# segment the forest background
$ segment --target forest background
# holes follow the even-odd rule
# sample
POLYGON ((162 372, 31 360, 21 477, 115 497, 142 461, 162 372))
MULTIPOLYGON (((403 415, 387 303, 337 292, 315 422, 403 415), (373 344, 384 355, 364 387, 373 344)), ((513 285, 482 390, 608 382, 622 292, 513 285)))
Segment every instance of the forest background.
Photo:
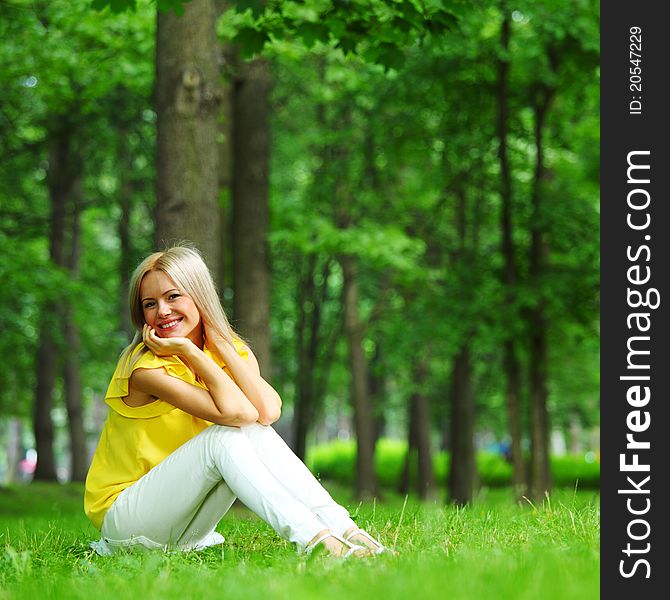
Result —
POLYGON ((356 443, 334 453, 361 498, 379 493, 385 456, 395 460, 390 483, 428 498, 446 485, 451 502, 469 502, 487 477, 484 450, 519 492, 538 499, 553 487, 552 452, 576 454, 574 465, 597 460, 599 388, 599 4, 590 0, 509 1, 327 0, 241 2, 159 0, 157 4, 127 0, 80 2, 0 1, 0 275, 4 291, 0 309, 0 355, 7 368, 0 396, 0 479, 83 480, 106 412, 103 397, 118 355, 132 334, 126 307, 128 277, 141 258, 166 242, 189 239, 204 253, 233 324, 250 343, 265 375, 281 393, 285 407, 277 428, 302 458, 314 444, 344 438, 356 443))

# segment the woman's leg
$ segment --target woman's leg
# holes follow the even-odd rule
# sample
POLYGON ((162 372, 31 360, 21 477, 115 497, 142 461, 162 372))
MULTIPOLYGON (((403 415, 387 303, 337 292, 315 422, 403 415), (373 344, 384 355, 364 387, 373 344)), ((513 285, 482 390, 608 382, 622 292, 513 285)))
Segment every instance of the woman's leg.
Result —
POLYGON ((241 431, 248 437, 261 461, 291 495, 305 505, 335 534, 341 536, 348 530, 355 529, 356 525, 345 508, 335 502, 330 495, 309 470, 303 462, 298 458, 271 426, 265 426, 257 423, 241 427, 241 431))
POLYGON ((239 428, 213 425, 179 448, 119 496, 106 515, 103 526, 103 536, 118 540, 141 536, 160 544, 177 544, 188 536, 193 524, 217 522, 229 508, 235 496, 267 522, 283 537, 294 542, 302 549, 320 532, 324 530, 324 525, 305 505, 290 494, 277 481, 259 458, 249 439, 239 428), (214 494, 221 493, 222 504, 208 500, 212 491, 223 482, 231 490, 229 495, 223 486, 214 494))
MULTIPOLYGON (((211 542, 212 536, 216 536, 214 530, 224 514, 228 512, 237 497, 225 482, 223 480, 211 490, 197 510, 193 518, 177 541, 177 548, 188 549, 199 546, 200 542, 204 539, 211 542)), ((214 543, 222 543, 224 539, 220 536, 214 543)))

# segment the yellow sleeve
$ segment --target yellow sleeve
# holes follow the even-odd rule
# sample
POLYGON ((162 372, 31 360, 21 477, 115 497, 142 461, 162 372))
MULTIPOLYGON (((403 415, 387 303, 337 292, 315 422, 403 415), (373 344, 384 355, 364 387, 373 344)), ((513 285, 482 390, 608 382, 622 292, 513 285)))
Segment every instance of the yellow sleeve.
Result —
POLYGON ((248 360, 248 356, 249 357, 246 344, 238 338, 234 338, 233 340, 235 348, 237 352, 244 360, 248 360))
MULTIPOLYGON (((119 361, 110 383, 104 400, 114 411, 123 416, 131 418, 152 418, 169 412, 175 408, 172 404, 158 399, 148 404, 138 407, 128 406, 122 399, 128 395, 128 381, 133 371, 139 368, 164 368, 168 374, 191 384, 207 389, 201 382, 197 380, 194 373, 177 356, 157 357, 141 342, 130 354, 128 362, 132 367, 128 368, 119 361)), ((248 354, 245 343, 237 338, 232 341, 238 353, 244 360, 248 360, 248 354)), ((205 352, 230 375, 226 366, 218 357, 205 348, 205 352)))
POLYGON ((138 407, 128 406, 122 399, 128 395, 128 381, 133 371, 139 368, 164 368, 168 374, 194 385, 200 385, 196 380, 192 371, 176 356, 157 357, 141 343, 132 352, 129 357, 130 368, 126 367, 119 361, 108 388, 104 401, 116 412, 123 416, 131 418, 152 418, 169 412, 175 408, 172 404, 158 399, 148 404, 138 407))

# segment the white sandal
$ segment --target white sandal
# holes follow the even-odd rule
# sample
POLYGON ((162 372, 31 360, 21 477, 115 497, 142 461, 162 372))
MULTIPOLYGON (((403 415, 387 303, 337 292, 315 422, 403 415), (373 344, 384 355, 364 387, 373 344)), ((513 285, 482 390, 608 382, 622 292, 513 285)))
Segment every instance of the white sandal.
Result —
POLYGON ((344 554, 338 556, 338 558, 348 558, 356 552, 361 550, 368 551, 369 549, 359 545, 354 544, 343 538, 331 532, 328 532, 320 537, 305 548, 305 554, 310 555, 321 542, 327 538, 332 537, 338 540, 348 549, 344 554))
POLYGON ((358 528, 346 535, 345 540, 347 543, 354 544, 350 541, 352 537, 357 535, 361 535, 367 538, 371 542, 377 546, 376 548, 367 547, 367 549, 372 551, 376 555, 381 554, 386 552, 393 553, 390 549, 384 546, 383 544, 373 537, 366 531, 362 529, 358 528))

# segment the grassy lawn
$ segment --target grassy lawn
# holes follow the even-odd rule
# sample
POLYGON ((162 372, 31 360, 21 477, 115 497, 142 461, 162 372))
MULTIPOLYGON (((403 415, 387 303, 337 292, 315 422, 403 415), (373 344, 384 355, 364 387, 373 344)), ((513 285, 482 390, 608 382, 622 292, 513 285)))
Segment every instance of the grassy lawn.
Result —
POLYGON ((384 503, 352 503, 346 490, 326 485, 336 499, 349 508, 356 521, 399 551, 399 556, 381 556, 375 559, 341 561, 319 557, 307 562, 265 524, 244 508, 233 508, 218 527, 227 543, 201 552, 170 555, 155 553, 99 557, 87 548, 98 533, 82 514, 82 486, 35 484, 0 489, 0 598, 80 598, 88 600, 135 598, 188 599, 192 598, 327 599, 358 598, 387 600, 398 599, 502 600, 507 599, 595 599, 599 597, 599 496, 592 492, 557 491, 542 507, 514 503, 509 489, 485 490, 473 506, 460 510, 393 496, 386 497, 384 503))

